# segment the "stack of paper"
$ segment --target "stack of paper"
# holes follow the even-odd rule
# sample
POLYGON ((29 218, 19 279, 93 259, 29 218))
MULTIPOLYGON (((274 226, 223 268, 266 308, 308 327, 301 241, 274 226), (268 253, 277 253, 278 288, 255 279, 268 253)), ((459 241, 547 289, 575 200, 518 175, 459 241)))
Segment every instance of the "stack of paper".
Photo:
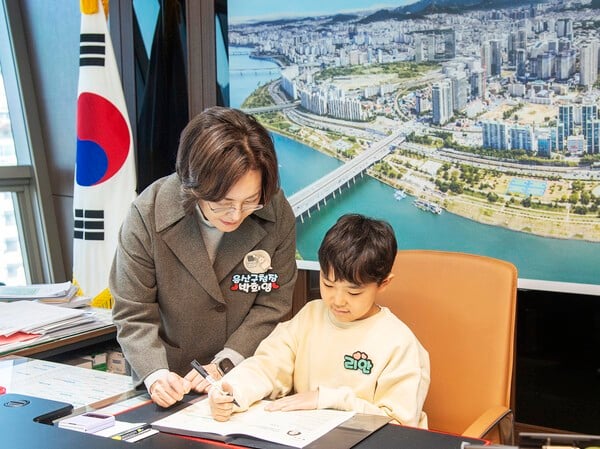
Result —
POLYGON ((69 282, 64 284, 69 284, 68 289, 62 294, 58 294, 50 296, 43 297, 39 297, 38 301, 50 304, 59 303, 63 303, 68 302, 75 296, 79 289, 77 286, 69 282))
POLYGON ((59 305, 72 308, 88 305, 90 301, 90 297, 75 296, 78 291, 78 287, 70 282, 50 284, 35 284, 23 286, 0 286, 0 302, 12 302, 26 300, 36 300, 43 303, 59 305))
POLYGON ((87 323, 95 321, 95 317, 84 310, 65 308, 29 301, 17 301, 8 303, 0 302, 0 352, 6 350, 4 346, 13 343, 25 341, 46 334, 51 334, 87 323))
POLYGON ((0 299, 8 301, 45 298, 59 298, 67 295, 72 286, 72 282, 63 282, 65 283, 47 284, 36 284, 21 286, 0 286, 0 299))

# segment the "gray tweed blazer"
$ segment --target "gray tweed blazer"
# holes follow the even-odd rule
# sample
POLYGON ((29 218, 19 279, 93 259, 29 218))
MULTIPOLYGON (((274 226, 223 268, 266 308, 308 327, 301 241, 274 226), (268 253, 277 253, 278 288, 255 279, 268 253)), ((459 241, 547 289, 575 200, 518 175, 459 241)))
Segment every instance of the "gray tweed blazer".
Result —
POLYGON ((114 299, 113 318, 117 328, 117 339, 133 371, 134 383, 139 384, 147 376, 158 369, 165 368, 184 376, 190 369, 190 361, 195 358, 203 364, 209 363, 217 352, 228 347, 247 357, 253 354, 258 345, 291 310, 293 289, 297 274, 295 256, 295 218, 289 204, 281 191, 262 209, 247 217, 237 230, 223 235, 213 266, 209 259, 196 217, 185 214, 180 201, 180 183, 175 173, 152 183, 133 203, 120 231, 118 246, 111 269, 109 285, 114 299), (266 287, 243 266, 244 255, 253 250, 265 250, 271 257, 270 281, 266 287))

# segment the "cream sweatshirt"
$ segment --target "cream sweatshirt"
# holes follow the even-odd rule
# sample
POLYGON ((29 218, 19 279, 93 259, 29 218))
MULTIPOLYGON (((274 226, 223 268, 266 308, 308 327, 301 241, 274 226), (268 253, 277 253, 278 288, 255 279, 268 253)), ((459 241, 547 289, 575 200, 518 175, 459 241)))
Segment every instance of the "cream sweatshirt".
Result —
POLYGON ((267 397, 274 399, 298 392, 319 391, 318 407, 354 411, 360 413, 388 415, 393 421, 404 425, 427 428, 427 418, 422 408, 430 382, 429 356, 410 329, 385 307, 369 318, 348 323, 342 323, 334 319, 322 299, 308 302, 297 315, 289 321, 279 324, 274 330, 259 346, 253 356, 245 360, 225 376, 224 380, 232 385, 235 397, 243 411, 256 401, 267 397))

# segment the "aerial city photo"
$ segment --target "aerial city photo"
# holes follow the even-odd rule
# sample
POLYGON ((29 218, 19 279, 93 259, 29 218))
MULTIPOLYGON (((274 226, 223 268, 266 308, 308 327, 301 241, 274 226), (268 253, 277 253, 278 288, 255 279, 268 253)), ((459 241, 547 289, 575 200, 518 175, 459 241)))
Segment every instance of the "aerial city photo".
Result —
POLYGON ((280 161, 282 186, 298 218, 298 258, 316 261, 316 250, 324 232, 341 214, 352 211, 384 218, 393 224, 401 247, 465 251, 498 257, 516 263, 521 278, 589 284, 597 284, 600 278, 600 127, 599 104, 600 0, 499 1, 472 0, 338 1, 292 0, 285 2, 228 0, 229 104, 251 113, 271 130, 280 161))

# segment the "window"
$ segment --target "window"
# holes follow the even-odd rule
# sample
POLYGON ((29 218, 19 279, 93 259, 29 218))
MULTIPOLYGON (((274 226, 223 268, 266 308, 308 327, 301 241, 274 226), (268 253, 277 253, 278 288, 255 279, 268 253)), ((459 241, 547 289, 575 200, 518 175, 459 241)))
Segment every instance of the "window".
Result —
POLYGON ((56 220, 51 197, 47 194, 50 190, 43 149, 31 143, 41 141, 41 129, 37 112, 37 98, 32 80, 28 53, 25 44, 24 30, 19 3, 0 0, 0 281, 9 285, 55 282, 55 277, 63 281, 64 273, 56 228, 56 220))
POLYGON ((10 226, 15 224, 15 222, 14 211, 10 210, 6 209, 7 210, 3 210, 3 214, 4 226, 10 226))
POLYGON ((12 264, 7 264, 6 270, 9 281, 11 280, 9 279, 15 279, 24 278, 24 275, 23 264, 16 264, 10 263, 12 264))
POLYGON ((5 254, 8 254, 13 253, 20 250, 18 239, 18 238, 14 237, 10 237, 5 239, 5 254))
POLYGON ((12 133, 7 101, 2 74, 2 68, 0 63, 0 165, 16 165, 17 162, 16 155, 12 133))
MULTIPOLYGON (((19 232, 15 215, 15 203, 16 195, 10 192, 0 192, 0 214, 3 218, 0 222, 0 282, 9 285, 24 284, 26 280, 22 254, 18 236, 19 232)), ((17 164, 16 152, 12 135, 11 125, 1 67, 0 63, 0 166, 13 166, 17 164)))

